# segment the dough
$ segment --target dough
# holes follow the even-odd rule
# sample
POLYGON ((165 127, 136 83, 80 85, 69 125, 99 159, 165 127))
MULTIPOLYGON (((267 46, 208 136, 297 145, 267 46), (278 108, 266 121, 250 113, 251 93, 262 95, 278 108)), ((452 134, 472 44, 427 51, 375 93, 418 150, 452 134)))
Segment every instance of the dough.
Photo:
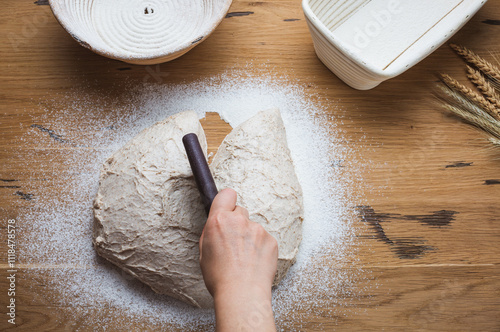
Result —
POLYGON ((278 271, 274 281, 275 286, 285 276, 290 266, 294 263, 302 237, 302 226, 303 214, 302 191, 296 175, 293 163, 287 143, 285 128, 279 110, 275 109, 259 113, 238 127, 228 134, 219 148, 213 160, 211 167, 214 179, 219 189, 232 188, 238 193, 238 204, 248 209, 251 220, 259 223, 272 235, 277 239, 279 247, 278 271))
POLYGON ((150 286, 157 293, 166 294, 196 306, 207 307, 212 306, 212 299, 204 284, 199 265, 199 256, 198 243, 206 217, 185 152, 181 139, 185 133, 193 132, 198 135, 202 147, 206 152, 206 139, 195 112, 184 112, 173 116, 144 130, 114 154, 105 162, 101 171, 99 188, 94 204, 94 243, 97 253, 150 286))
MULTIPOLYGON (((206 218, 200 196, 197 190, 181 139, 186 133, 195 132, 206 155, 207 146, 205 135, 195 112, 188 111, 175 115, 144 130, 109 158, 104 164, 101 172, 99 189, 94 203, 94 245, 98 254, 110 261, 148 285, 157 293, 166 294, 197 307, 213 307, 213 300, 205 286, 199 264, 199 252, 198 243, 206 218)), ((232 131, 225 139, 214 158, 211 166, 218 189, 230 187, 238 191, 238 204, 248 209, 252 220, 261 224, 279 241, 279 261, 275 284, 279 283, 295 259, 301 239, 301 227, 303 216, 302 192, 296 176, 286 141, 286 132, 278 109, 259 113, 232 131)))

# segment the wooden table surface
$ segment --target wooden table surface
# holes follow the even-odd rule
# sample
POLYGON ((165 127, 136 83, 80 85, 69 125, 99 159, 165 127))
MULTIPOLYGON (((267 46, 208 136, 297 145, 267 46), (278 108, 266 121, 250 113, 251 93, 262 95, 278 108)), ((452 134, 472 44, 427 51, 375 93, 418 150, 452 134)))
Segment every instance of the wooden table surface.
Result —
MULTIPOLYGON (((81 47, 61 28, 52 15, 46 0, 2 1, 0 47, 1 140, 0 203, 1 219, 0 330, 13 328, 6 322, 7 288, 7 220, 36 207, 39 192, 58 194, 58 187, 43 180, 56 178, 60 172, 68 171, 64 158, 55 150, 25 143, 24 137, 32 130, 33 118, 51 120, 43 102, 77 90, 91 92, 108 89, 108 94, 125 93, 112 87, 124 80, 137 85, 147 79, 152 83, 169 84, 213 76, 228 70, 246 71, 257 77, 276 72, 290 82, 309 82, 309 93, 337 101, 329 110, 332 116, 327 118, 343 132, 345 141, 352 149, 352 158, 363 164, 351 190, 354 198, 352 226, 357 236, 347 269, 357 270, 357 280, 335 302, 325 304, 323 310, 312 311, 305 308, 291 314, 286 329, 307 330, 386 330, 500 331, 500 219, 496 210, 500 202, 500 150, 490 148, 483 134, 438 109, 433 102, 432 94, 437 72, 446 72, 465 82, 464 63, 445 45, 412 69, 370 91, 358 91, 350 88, 328 71, 316 57, 299 1, 281 0, 251 2, 234 0, 229 12, 242 14, 226 18, 207 40, 179 59, 159 66, 141 67, 103 58, 81 47), (302 317, 300 322, 293 322, 296 314, 302 317)), ((66 330, 102 330, 102 326, 86 326, 79 317, 71 317, 72 308, 43 300, 54 291, 44 286, 43 278, 36 281, 25 272, 35 267, 29 264, 20 268, 16 294, 17 308, 16 329, 25 331, 66 330)), ((452 38, 453 42, 468 47, 491 60, 491 51, 500 50, 500 1, 490 0, 468 24, 452 38)), ((228 131, 212 114, 203 124, 211 129, 208 134, 212 151, 228 131)), ((114 310, 96 310, 93 315, 113 318, 114 310)), ((168 326, 150 325, 136 330, 171 330, 168 326)), ((106 331, 122 331, 121 326, 109 320, 106 331)), ((323 264, 335 267, 335 258, 323 257, 323 264)), ((54 141, 54 133, 46 132, 45 139, 54 141)), ((64 144, 60 149, 74 149, 64 144)))

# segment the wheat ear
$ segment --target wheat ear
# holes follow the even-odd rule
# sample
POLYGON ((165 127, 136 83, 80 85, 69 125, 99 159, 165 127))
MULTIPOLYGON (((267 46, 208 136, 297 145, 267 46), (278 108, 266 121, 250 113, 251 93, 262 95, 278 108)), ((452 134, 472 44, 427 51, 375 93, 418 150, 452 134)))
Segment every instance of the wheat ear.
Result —
POLYGON ((482 129, 493 136, 496 140, 500 139, 500 122, 496 121, 492 123, 491 121, 485 119, 480 116, 476 115, 457 107, 450 105, 444 105, 445 108, 461 117, 466 121, 482 129))
POLYGON ((499 82, 500 82, 500 69, 465 47, 454 44, 450 44, 450 46, 456 53, 460 55, 469 63, 473 65, 486 75, 499 82))
POLYGON ((467 65, 468 72, 467 76, 476 86, 481 92, 484 96, 495 108, 500 109, 500 97, 496 91, 493 87, 485 78, 481 73, 481 72, 467 65))
POLYGON ((493 122, 500 119, 500 117, 497 118, 495 115, 489 113, 466 97, 459 92, 443 84, 444 85, 436 85, 443 93, 443 97, 437 96, 446 104, 456 107, 473 114, 484 118, 493 122))
MULTIPOLYGON (((500 93, 500 80, 497 80, 492 78, 488 76, 487 77, 488 81, 491 83, 498 93, 500 93)), ((492 57, 496 62, 498 64, 500 64, 500 60, 497 56, 497 54, 490 52, 490 53, 492 57)))
POLYGON ((493 105, 481 95, 475 92, 462 84, 447 74, 441 74, 441 79, 450 89, 458 92, 471 102, 476 104, 486 111, 490 115, 497 119, 500 119, 499 109, 498 111, 493 105))
POLYGON ((494 145, 500 147, 500 139, 494 138, 492 137, 488 140, 494 145))

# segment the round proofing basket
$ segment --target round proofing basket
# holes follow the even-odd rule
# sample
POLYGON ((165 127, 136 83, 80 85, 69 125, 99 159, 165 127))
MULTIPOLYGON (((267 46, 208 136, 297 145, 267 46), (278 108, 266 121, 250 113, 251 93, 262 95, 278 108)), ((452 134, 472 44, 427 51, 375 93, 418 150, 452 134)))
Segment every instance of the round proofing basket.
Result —
POLYGON ((223 19, 230 7, 232 0, 78 0, 49 0, 50 6, 56 18, 66 31, 81 45, 101 55, 133 64, 156 64, 172 60, 184 54, 208 37, 223 19))

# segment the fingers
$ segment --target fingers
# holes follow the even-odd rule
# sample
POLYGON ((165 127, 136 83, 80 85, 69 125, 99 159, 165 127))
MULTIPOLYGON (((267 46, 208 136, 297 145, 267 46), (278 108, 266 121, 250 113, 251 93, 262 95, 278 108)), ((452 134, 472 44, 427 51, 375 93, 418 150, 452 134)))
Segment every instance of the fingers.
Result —
POLYGON ((241 214, 247 218, 249 218, 249 214, 248 210, 240 206, 236 206, 234 210, 234 212, 241 214))
MULTIPOLYGON (((236 192, 232 189, 224 189, 217 194, 212 203, 211 207, 207 221, 211 219, 209 218, 217 213, 225 211, 231 212, 235 210, 236 204, 237 196, 236 192)), ((201 261, 203 250, 202 251, 204 238, 206 228, 206 224, 200 237, 199 244, 200 257, 200 261, 201 261)))
POLYGON ((202 250, 204 235, 204 228, 200 237, 199 244, 199 250, 200 256, 199 260, 201 261, 202 257, 202 250))
POLYGON ((216 213, 227 211, 231 212, 235 210, 237 198, 236 192, 232 189, 228 189, 221 190, 214 199, 212 203, 211 208, 209 214, 209 218, 216 213))
POLYGON ((209 218, 216 213, 225 211, 228 212, 235 212, 244 216, 248 218, 249 214, 245 208, 238 206, 236 206, 237 196, 236 192, 232 189, 228 188, 219 192, 219 193, 215 198, 210 209, 209 218))

